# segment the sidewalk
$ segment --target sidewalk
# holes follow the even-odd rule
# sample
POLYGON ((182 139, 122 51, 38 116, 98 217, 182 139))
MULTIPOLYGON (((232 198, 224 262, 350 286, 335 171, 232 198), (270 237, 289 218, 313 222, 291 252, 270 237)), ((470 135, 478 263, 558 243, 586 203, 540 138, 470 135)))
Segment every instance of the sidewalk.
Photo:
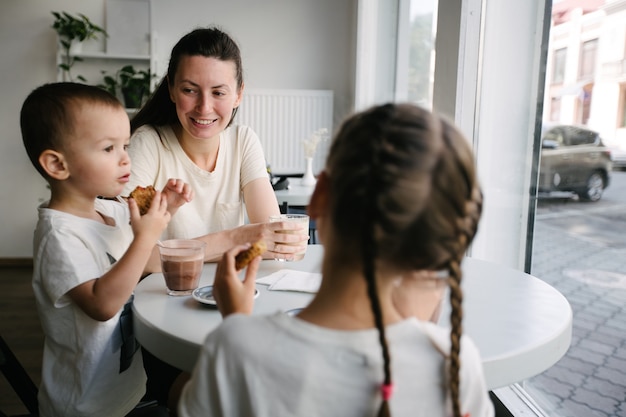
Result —
MULTIPOLYGON (((572 344, 565 357, 549 370, 525 383, 524 387, 550 417, 626 417, 626 236, 621 244, 607 246, 606 242, 598 241, 572 234, 550 224, 549 220, 542 220, 539 215, 536 222, 533 254, 532 275, 539 277, 559 290, 570 302, 574 315, 572 344), (555 408, 548 408, 545 404, 552 404, 555 408)), ((609 216, 626 225, 626 212, 618 207, 609 216)))

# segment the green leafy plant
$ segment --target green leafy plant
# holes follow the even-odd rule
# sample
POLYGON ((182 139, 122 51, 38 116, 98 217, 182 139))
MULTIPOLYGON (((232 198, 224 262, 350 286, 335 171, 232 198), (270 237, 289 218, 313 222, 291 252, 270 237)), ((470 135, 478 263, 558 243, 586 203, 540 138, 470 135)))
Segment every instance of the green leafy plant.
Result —
MULTIPOLYGON (((99 35, 107 37, 108 35, 105 29, 91 22, 89 18, 83 14, 79 14, 75 16, 65 12, 57 12, 53 11, 52 13, 55 18, 52 28, 58 33, 60 43, 63 49, 63 56, 62 61, 59 66, 67 75, 69 81, 73 81, 71 70, 75 63, 83 60, 80 57, 71 55, 70 50, 74 42, 82 42, 88 39, 97 39, 99 35)), ((76 78, 86 83, 86 79, 79 74, 76 78)))
POLYGON ((117 71, 115 76, 108 75, 106 71, 102 71, 103 75, 103 83, 98 86, 108 91, 112 94, 116 96, 121 92, 124 102, 126 108, 140 108, 144 98, 148 95, 150 91, 152 75, 149 70, 137 70, 131 65, 126 65, 117 71))

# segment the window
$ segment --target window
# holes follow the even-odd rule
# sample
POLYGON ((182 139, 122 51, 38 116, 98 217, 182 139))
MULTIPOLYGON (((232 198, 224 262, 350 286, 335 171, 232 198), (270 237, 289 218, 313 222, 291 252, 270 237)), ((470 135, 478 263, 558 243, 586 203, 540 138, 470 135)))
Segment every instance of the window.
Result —
MULTIPOLYGON (((598 39, 592 39, 594 40, 587 41, 582 44, 579 65, 579 79, 592 79, 595 72, 596 58, 598 43, 598 39)), ((555 63, 556 66, 556 60, 555 63)))
POLYGON ((617 127, 626 127, 626 84, 620 85, 619 99, 618 110, 618 114, 617 127))
POLYGON ((432 107, 432 77, 434 61, 434 34, 436 26, 436 15, 435 11, 436 5, 436 1, 421 1, 411 1, 411 18, 409 30, 410 43, 409 48, 408 76, 407 85, 408 100, 428 108, 432 107))
POLYGON ((590 117, 592 96, 593 88, 593 84, 591 83, 582 87, 578 95, 577 110, 577 123, 580 124, 587 125, 590 117))
POLYGON ((565 75, 566 58, 567 48, 562 48, 554 51, 554 63, 552 81, 553 84, 558 84, 563 83, 565 75))
POLYGON ((553 97, 551 98, 550 111, 550 120, 556 122, 560 120, 561 106, 561 97, 553 97))

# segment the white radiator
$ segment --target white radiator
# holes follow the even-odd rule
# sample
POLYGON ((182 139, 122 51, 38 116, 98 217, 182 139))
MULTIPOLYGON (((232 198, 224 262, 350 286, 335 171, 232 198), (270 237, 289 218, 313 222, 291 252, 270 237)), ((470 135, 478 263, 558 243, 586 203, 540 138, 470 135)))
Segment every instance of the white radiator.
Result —
MULTIPOLYGON (((331 136, 333 131, 333 90, 262 90, 244 90, 244 96, 234 123, 250 126, 258 134, 263 147, 266 159, 274 174, 290 174, 303 173, 305 169, 305 156, 302 141, 319 129, 326 128, 331 136)), ((318 145, 313 164, 313 170, 316 175, 323 167, 331 138, 318 145)))

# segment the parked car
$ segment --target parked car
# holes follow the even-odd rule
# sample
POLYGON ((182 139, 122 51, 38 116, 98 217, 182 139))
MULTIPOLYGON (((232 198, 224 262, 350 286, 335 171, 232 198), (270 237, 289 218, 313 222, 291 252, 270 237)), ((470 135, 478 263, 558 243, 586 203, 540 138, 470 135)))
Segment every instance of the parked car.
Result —
POLYGON ((621 147, 611 148, 611 151, 613 163, 613 169, 618 170, 626 170, 626 144, 622 144, 621 147))
POLYGON ((611 152, 612 161, 613 165, 613 170, 626 170, 626 138, 621 138, 616 140, 611 143, 606 143, 611 152))
POLYGON ((543 134, 539 176, 539 192, 567 191, 576 193, 581 200, 592 201, 600 200, 604 189, 609 185, 612 166, 611 152, 603 143, 598 133, 582 127, 567 125, 559 125, 547 129, 543 134))

